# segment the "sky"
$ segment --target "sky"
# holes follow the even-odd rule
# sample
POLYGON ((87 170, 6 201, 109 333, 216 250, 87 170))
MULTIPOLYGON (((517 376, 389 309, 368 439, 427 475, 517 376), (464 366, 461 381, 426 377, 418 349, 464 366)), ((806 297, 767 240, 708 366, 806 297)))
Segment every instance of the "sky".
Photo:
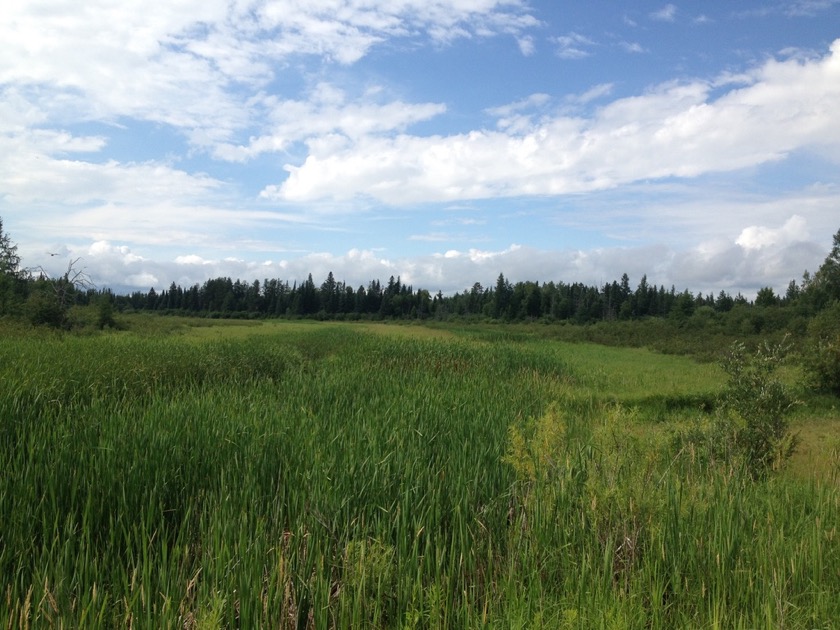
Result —
POLYGON ((824 261, 840 223, 840 0, 689 2, 518 0, 90 0, 5 0, 0 11, 0 216, 26 267, 61 276, 71 263, 99 287, 125 292, 199 284, 210 278, 304 280, 310 272, 318 285, 329 273, 352 286, 399 276, 406 285, 447 293, 494 284, 499 273, 514 281, 609 283, 627 273, 634 287, 645 274, 649 283, 699 292, 753 295, 766 285, 780 292, 824 261))

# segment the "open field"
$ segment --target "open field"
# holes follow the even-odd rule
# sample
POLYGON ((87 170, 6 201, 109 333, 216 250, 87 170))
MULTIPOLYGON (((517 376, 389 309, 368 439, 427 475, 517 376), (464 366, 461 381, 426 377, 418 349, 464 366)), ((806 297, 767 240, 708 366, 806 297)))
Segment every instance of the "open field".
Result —
POLYGON ((6 627, 550 628, 831 628, 840 615, 840 421, 833 399, 806 397, 792 420, 803 441, 787 470, 755 482, 731 466, 711 464, 676 440, 678 431, 711 420, 725 376, 715 364, 646 350, 561 342, 505 326, 440 327, 304 322, 217 322, 137 317, 126 331, 79 336, 19 330, 0 336, 0 621, 6 627))

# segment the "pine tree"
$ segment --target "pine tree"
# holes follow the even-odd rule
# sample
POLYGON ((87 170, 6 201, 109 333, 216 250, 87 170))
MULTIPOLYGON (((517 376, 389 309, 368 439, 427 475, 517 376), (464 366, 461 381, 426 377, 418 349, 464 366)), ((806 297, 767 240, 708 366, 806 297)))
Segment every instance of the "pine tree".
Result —
POLYGON ((17 245, 12 242, 9 235, 4 231, 2 217, 0 217, 0 275, 18 278, 20 273, 20 258, 17 253, 17 245))
POLYGON ((24 296, 26 288, 25 275, 20 268, 20 258, 17 252, 17 245, 12 242, 10 237, 3 229, 2 217, 0 219, 0 315, 13 312, 24 296))
POLYGON ((840 230, 838 230, 833 237, 833 246, 829 254, 826 258, 823 264, 815 274, 810 286, 820 294, 820 306, 834 300, 840 300, 840 230))

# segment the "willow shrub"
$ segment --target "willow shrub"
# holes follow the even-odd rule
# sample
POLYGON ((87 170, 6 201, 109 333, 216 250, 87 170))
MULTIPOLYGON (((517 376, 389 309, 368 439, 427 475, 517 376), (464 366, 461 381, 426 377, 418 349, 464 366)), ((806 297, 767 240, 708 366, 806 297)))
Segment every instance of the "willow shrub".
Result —
POLYGON ((797 436, 790 431, 789 415, 796 402, 789 389, 776 375, 788 349, 784 342, 777 344, 764 343, 752 354, 748 354, 742 343, 735 343, 722 362, 722 366, 729 378, 723 393, 723 411, 730 414, 736 424, 734 431, 736 446, 751 476, 756 477, 781 468, 796 448, 797 436))

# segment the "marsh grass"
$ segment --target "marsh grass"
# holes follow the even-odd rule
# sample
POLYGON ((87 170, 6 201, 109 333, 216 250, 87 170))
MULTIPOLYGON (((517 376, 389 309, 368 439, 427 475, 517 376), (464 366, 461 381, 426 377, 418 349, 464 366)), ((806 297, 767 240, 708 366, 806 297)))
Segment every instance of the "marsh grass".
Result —
POLYGON ((723 383, 715 367, 650 353, 489 334, 474 339, 454 332, 409 335, 410 327, 300 323, 192 328, 183 323, 158 332, 144 320, 141 332, 75 335, 5 334, 0 342, 0 623, 8 627, 228 627, 326 628, 569 627, 825 627, 840 616, 837 477, 822 479, 781 476, 757 484, 727 468, 707 465, 672 449, 670 417, 705 413, 704 404, 723 383))

